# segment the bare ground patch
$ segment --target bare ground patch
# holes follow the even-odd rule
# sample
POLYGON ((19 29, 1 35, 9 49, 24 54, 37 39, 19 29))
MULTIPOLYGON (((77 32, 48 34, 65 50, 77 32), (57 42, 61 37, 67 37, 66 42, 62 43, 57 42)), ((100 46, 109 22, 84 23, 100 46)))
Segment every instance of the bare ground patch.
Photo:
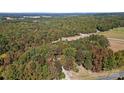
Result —
POLYGON ((120 50, 124 50, 124 41, 122 40, 116 39, 118 40, 114 39, 109 39, 110 44, 110 48, 115 52, 119 51, 120 50))
MULTIPOLYGON (((119 73, 121 70, 117 69, 114 69, 110 71, 104 71, 98 72, 98 73, 87 70, 83 67, 82 66, 78 66, 79 72, 69 71, 67 71, 69 76, 68 80, 95 80, 106 77, 113 75, 115 73, 119 73)), ((122 70, 122 71, 123 71, 124 70, 122 70)))

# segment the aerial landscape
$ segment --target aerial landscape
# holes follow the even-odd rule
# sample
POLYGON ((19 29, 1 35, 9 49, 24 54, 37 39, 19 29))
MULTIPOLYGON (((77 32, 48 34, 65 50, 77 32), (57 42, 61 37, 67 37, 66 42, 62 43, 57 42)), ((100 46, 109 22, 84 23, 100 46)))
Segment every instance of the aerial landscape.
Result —
POLYGON ((123 80, 124 78, 124 12, 119 12, 117 13, 0 13, 0 80, 123 80))

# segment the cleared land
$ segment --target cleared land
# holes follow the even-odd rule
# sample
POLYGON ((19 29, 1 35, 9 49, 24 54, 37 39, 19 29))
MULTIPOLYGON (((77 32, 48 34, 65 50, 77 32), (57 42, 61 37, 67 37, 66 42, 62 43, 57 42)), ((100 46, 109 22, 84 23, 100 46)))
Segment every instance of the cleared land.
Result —
POLYGON ((121 50, 123 50, 124 48, 124 27, 120 27, 120 28, 111 29, 110 31, 102 32, 98 33, 101 35, 103 35, 107 37, 110 43, 110 48, 115 52, 121 50))
POLYGON ((119 51, 120 50, 124 50, 124 41, 120 40, 112 39, 114 38, 109 38, 110 46, 111 49, 115 52, 119 51))
POLYGON ((120 39, 124 39, 124 27, 119 27, 121 28, 115 28, 108 31, 98 33, 105 36, 108 38, 113 38, 120 39))

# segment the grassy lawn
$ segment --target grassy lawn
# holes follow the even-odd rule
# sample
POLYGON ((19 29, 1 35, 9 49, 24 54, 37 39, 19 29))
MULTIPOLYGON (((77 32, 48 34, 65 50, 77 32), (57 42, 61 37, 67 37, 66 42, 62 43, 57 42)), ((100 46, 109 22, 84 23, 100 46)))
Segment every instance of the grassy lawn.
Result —
POLYGON ((108 31, 98 33, 101 35, 104 35, 109 38, 115 38, 120 39, 124 39, 124 27, 119 27, 121 28, 115 28, 108 31))

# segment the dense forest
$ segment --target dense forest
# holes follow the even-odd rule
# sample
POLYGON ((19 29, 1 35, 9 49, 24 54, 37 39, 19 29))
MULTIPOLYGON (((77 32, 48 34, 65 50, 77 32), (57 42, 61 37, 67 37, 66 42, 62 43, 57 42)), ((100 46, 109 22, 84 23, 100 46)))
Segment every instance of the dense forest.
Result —
POLYGON ((98 72, 106 70, 110 70, 124 66, 124 50, 116 52, 114 52, 110 49, 108 48, 109 46, 109 42, 106 37, 98 35, 92 35, 88 37, 81 39, 73 41, 61 41, 54 44, 51 42, 60 39, 63 37, 65 37, 77 35, 81 33, 94 33, 98 31, 107 31, 110 29, 120 27, 124 27, 124 17, 122 16, 74 16, 70 17, 66 16, 68 17, 58 17, 46 18, 42 17, 39 19, 33 19, 27 18, 24 20, 7 20, 3 18, 1 18, 0 23, 0 79, 12 79, 16 80, 27 79, 63 79, 65 76, 63 72, 62 71, 62 67, 66 70, 72 70, 78 72, 77 66, 83 65, 82 66, 84 67, 88 70, 90 70, 94 72, 98 72))

